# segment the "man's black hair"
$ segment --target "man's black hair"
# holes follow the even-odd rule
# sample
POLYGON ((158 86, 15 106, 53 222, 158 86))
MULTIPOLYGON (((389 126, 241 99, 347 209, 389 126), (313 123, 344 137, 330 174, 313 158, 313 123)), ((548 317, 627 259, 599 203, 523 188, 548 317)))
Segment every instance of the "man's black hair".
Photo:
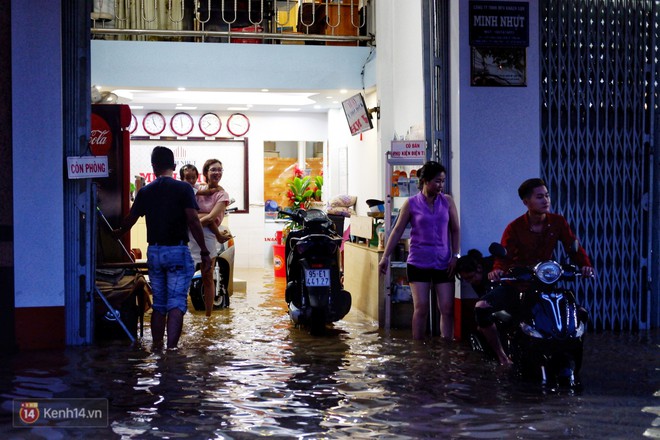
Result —
POLYGON ((528 179, 521 184, 518 190, 518 193, 521 200, 523 200, 531 196, 535 188, 543 186, 546 186, 545 182, 540 178, 532 178, 528 179))
POLYGON ((169 148, 162 146, 157 146, 152 150, 151 159, 151 163, 155 171, 162 171, 170 169, 174 171, 176 167, 175 165, 173 152, 169 148))

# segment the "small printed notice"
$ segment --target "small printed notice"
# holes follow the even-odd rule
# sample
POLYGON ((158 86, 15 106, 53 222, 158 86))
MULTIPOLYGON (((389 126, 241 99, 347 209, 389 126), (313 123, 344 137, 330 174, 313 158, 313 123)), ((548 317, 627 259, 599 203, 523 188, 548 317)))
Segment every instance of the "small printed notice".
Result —
POLYGON ((109 173, 108 168, 108 156, 74 156, 70 157, 67 157, 67 163, 68 179, 78 179, 104 177, 108 177, 109 173))
POLYGON ((343 101, 342 104, 347 120, 351 134, 352 135, 356 135, 365 131, 372 129, 373 125, 370 117, 363 97, 361 93, 359 93, 343 101))
POLYGON ((393 159, 408 159, 417 161, 420 159, 426 159, 426 142, 422 140, 418 141, 392 141, 391 146, 390 157, 393 159))

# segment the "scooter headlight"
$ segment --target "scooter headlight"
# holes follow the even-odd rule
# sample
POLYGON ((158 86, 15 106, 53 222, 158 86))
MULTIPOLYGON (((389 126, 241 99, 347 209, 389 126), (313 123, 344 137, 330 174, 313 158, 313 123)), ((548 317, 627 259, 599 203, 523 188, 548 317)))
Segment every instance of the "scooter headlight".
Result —
POLYGON ((546 284, 552 284, 556 282, 562 275, 563 271, 561 267, 557 262, 551 261, 547 261, 538 264, 535 266, 534 271, 537 278, 542 282, 546 284))

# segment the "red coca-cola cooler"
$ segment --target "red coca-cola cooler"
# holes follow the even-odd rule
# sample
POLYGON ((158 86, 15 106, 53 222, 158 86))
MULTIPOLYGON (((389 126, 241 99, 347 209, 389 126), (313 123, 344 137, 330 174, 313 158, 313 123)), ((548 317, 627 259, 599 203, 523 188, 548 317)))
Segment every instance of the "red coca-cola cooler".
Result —
MULTIPOLYGON (((113 228, 118 228, 123 218, 128 214, 130 207, 130 133, 128 128, 131 120, 131 111, 129 105, 113 104, 92 104, 90 147, 92 154, 99 156, 107 156, 109 173, 108 177, 93 179, 97 186, 97 207, 113 228)), ((97 262, 125 262, 130 260, 120 243, 111 236, 110 231, 103 218, 99 215, 98 224, 97 262)), ((125 249, 130 249, 130 234, 125 234, 122 239, 125 249)))

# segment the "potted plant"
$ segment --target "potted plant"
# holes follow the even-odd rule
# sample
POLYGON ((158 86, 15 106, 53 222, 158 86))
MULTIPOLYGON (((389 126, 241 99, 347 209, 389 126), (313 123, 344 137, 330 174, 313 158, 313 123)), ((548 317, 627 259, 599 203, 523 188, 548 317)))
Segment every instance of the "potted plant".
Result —
POLYGON ((308 203, 309 208, 317 209, 321 209, 321 210, 325 209, 325 204, 322 200, 322 189, 324 180, 322 175, 319 175, 314 178, 314 186, 312 190, 313 192, 310 200, 308 203))
POLYGON ((287 182, 289 188, 287 195, 291 203, 291 208, 294 210, 300 208, 305 209, 307 208, 307 204, 314 192, 313 190, 309 188, 312 179, 308 176, 300 177, 296 176, 287 182))

